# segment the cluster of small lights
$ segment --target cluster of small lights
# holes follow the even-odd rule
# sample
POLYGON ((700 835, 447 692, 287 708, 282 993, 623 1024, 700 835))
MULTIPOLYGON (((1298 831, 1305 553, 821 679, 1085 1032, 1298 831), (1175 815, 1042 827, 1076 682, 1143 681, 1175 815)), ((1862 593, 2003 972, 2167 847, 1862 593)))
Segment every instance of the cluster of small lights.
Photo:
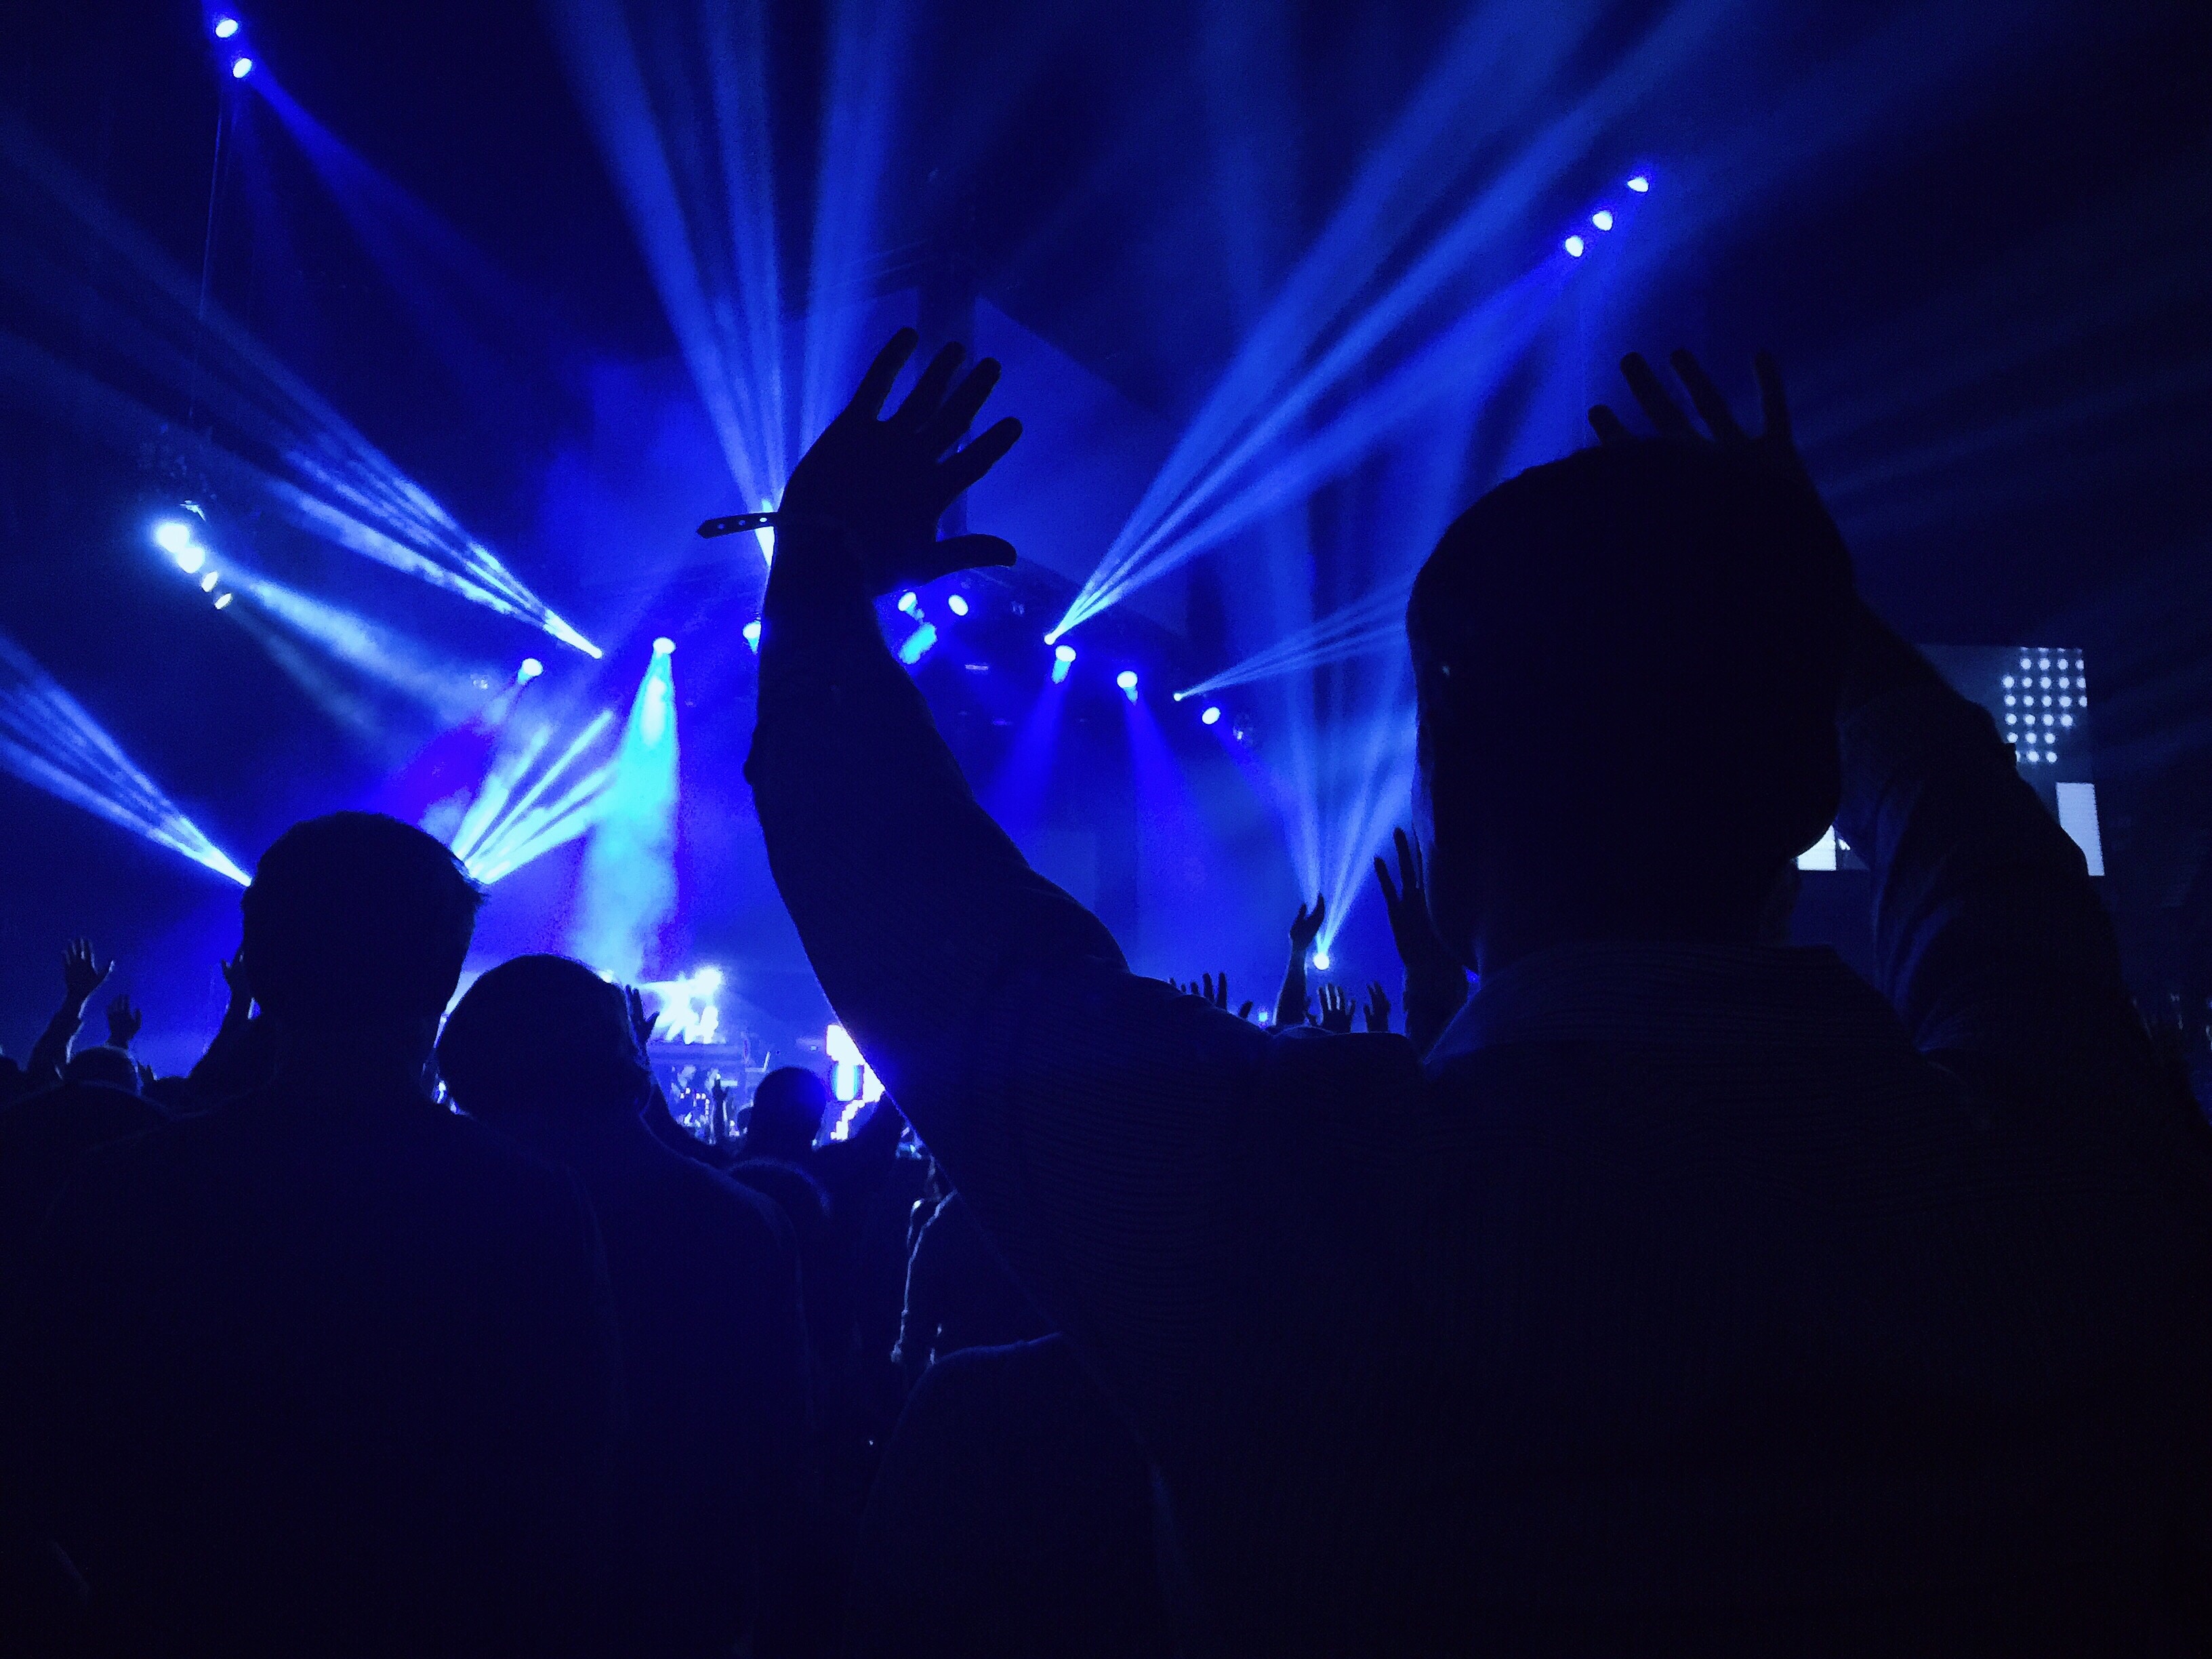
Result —
MULTIPOLYGON (((210 32, 217 40, 226 42, 234 41, 241 32, 241 24, 238 17, 222 13, 214 19, 210 32)), ((228 61, 229 73, 234 79, 243 80, 253 71, 256 64, 252 58, 241 51, 234 53, 228 61)))
MULTIPOLYGON (((1598 232, 1610 232, 1616 225, 1616 217, 1610 207, 1601 207, 1591 215, 1589 223, 1598 232)), ((1588 250, 1589 244, 1580 233, 1567 235, 1562 245, 1565 252, 1571 258, 1581 258, 1588 250)), ((1650 190, 1650 182, 1647 175, 1638 174, 1626 180, 1626 187, 1634 193, 1645 194, 1650 190)))
POLYGON ((2023 764, 2051 764, 2057 761, 2056 747, 2062 732, 2075 726, 2075 711, 2087 708, 2082 659, 2056 653, 2031 652, 2019 658, 2018 672, 2002 677, 2007 739, 2023 764))
POLYGON ((156 547, 167 555, 185 576, 198 578, 197 585, 203 592, 214 595, 214 609, 227 609, 234 597, 231 590, 220 590, 221 572, 209 566, 209 550, 197 540, 193 526, 186 520, 172 520, 161 521, 152 527, 151 538, 156 547))

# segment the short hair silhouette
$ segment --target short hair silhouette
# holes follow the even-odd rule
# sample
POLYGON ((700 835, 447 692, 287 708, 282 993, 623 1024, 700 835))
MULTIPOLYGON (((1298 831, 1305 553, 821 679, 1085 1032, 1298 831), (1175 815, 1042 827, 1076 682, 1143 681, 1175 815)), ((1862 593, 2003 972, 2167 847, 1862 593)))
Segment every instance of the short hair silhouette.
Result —
POLYGON ((88 1046, 76 1052, 64 1066, 63 1074, 66 1081, 97 1083, 137 1093, 141 1091, 141 1079, 136 1061, 127 1050, 109 1044, 88 1046))
POLYGON ((1718 914, 1752 926, 1778 871, 1832 823, 1841 791, 1836 716, 1852 579, 1844 544, 1809 488, 1740 451, 1662 439, 1601 446, 1526 471, 1489 492, 1449 528, 1417 578, 1407 614, 1419 708, 1419 759, 1425 777, 1471 805, 1455 823, 1498 880, 1565 896, 1595 920, 1653 933, 1696 928, 1718 914))
POLYGON ((649 1096, 653 1075, 639 1049, 622 990, 571 958, 541 954, 520 957, 490 969, 477 979, 448 1018, 436 1051, 440 1071, 458 1104, 477 1115, 636 1115, 649 1096))
POLYGON ((380 1018, 438 1016, 453 994, 483 895, 449 850, 425 832, 385 815, 346 811, 302 822, 288 830, 264 854, 242 901, 245 956, 256 1000, 288 1024, 335 1028, 380 1018))
POLYGON ((798 1161, 805 1157, 818 1138, 830 1097, 827 1086, 818 1074, 800 1066, 785 1066, 767 1073, 755 1090, 744 1146, 747 1158, 798 1161))

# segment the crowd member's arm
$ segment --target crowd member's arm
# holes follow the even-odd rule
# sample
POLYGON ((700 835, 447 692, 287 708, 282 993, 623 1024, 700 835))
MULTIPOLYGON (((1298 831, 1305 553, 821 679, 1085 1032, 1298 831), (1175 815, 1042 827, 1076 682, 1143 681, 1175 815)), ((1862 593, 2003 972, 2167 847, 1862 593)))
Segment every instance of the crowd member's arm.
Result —
POLYGON ((987 364, 945 404, 954 364, 940 359, 890 421, 875 419, 912 338, 903 334, 796 471, 786 493, 764 613, 757 726, 748 768, 775 879, 831 1005, 1027 1289, 1140 1418, 1171 1413, 1200 1346, 1218 1334, 1253 1226, 1229 1196, 1243 1192, 1255 1143, 1297 1137, 1300 1096, 1269 1072, 1297 1063, 1272 1048, 1354 1049, 1334 1064, 1391 1064, 1358 1044, 1279 1045, 1226 1012, 1131 973, 1109 932, 1066 893, 1035 872, 974 799, 913 681, 883 643, 872 596, 1012 550, 975 537, 933 546, 936 519, 1012 441, 1004 424, 939 465, 975 414, 996 369, 987 364), (847 782, 857 777, 894 811, 853 811, 847 782))
POLYGON ((1279 1030, 1307 1023, 1310 1012, 1306 963, 1326 917, 1326 896, 1318 894, 1310 911, 1302 902, 1290 927, 1290 951, 1285 974, 1275 1007, 1273 1025, 1279 1030))
POLYGON ((1391 1002, 1385 989, 1379 981, 1370 981, 1364 1009, 1365 1028, 1370 1033, 1388 1033, 1390 1030, 1391 1002))
POLYGON ((105 1009, 109 1045, 127 1051, 132 1041, 143 1028, 144 1019, 143 1012, 133 1005, 127 995, 118 994, 108 1002, 105 1009))
MULTIPOLYGON (((1991 1067, 2066 1097, 2106 1100, 2155 1096, 2156 1059, 2122 979, 2115 935, 2088 878, 2081 852, 2036 797, 1987 712, 1951 690, 1925 658, 1853 599, 1839 724, 1844 789, 1838 828, 1873 870, 1878 977, 1922 1050, 1969 1067, 1991 1067)), ((1756 439, 1745 433, 1694 358, 1678 351, 1671 361, 1715 442, 1742 447, 1817 497, 1794 446, 1780 382, 1771 359, 1758 361, 1765 426, 1756 439)), ((1693 441, 1695 430, 1639 356, 1622 363, 1638 401, 1664 436, 1693 441)), ((1626 435, 1616 416, 1600 408, 1591 421, 1607 441, 1626 435)))
POLYGON ((96 962, 89 941, 78 939, 64 949, 63 965, 65 997, 34 1046, 23 1069, 34 1087, 58 1082, 70 1056, 71 1045, 82 1026, 87 1003, 113 970, 112 960, 104 966, 96 962))
POLYGON ((212 1103, 246 1092, 267 1079, 271 1033, 257 1028, 252 1018, 253 1001, 242 944, 237 953, 220 965, 228 992, 226 1009, 215 1037, 188 1075, 195 1094, 204 1103, 212 1103))
POLYGON ((1427 908, 1421 848, 1405 830, 1393 832, 1399 872, 1395 884, 1386 861, 1378 855, 1374 861, 1375 874, 1405 973, 1406 1034, 1417 1053, 1425 1054, 1464 1005, 1468 993, 1466 970, 1438 936, 1427 908))

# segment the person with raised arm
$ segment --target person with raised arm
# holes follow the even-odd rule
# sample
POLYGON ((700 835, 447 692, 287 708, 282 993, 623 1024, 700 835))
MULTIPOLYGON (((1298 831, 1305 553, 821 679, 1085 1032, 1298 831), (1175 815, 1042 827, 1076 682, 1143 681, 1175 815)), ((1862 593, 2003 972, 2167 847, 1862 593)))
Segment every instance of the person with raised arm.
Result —
POLYGON ((998 374, 947 348, 888 419, 878 417, 916 337, 902 331, 789 480, 768 599, 750 778, 775 876, 831 1003, 1016 1274, 1145 1442, 1178 1641, 1190 1653, 2197 1652, 2208 1643, 2212 1170, 2206 1126, 2165 1087, 2078 851, 2021 780, 1991 726, 1857 601, 1846 550, 1795 456, 1778 380, 1762 361, 1765 430, 1748 436, 1691 359, 1676 363, 1711 436, 1699 436, 1638 357, 1623 366, 1657 438, 1594 413, 1602 443, 1499 485, 1449 527, 1418 578, 1407 614, 1418 702, 1415 823, 1436 935, 1480 983, 1424 1058, 1402 1041, 1282 1042, 1128 967, 1105 927, 1028 866, 975 800, 875 620, 875 596, 1013 553, 988 535, 935 541, 938 518, 1015 440, 1006 421, 958 448, 998 374), (1825 951, 1763 943, 1776 878, 1838 816, 1873 868, 1881 989, 1825 951), (902 811, 859 815, 824 779, 867 775, 902 811))

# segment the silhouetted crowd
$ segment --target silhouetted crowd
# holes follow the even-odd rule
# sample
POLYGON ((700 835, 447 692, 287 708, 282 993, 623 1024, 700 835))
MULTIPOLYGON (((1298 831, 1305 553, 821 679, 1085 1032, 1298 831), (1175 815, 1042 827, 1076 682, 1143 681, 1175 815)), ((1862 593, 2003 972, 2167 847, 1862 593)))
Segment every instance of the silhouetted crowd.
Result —
POLYGON ((61 1007, 21 1062, 0 1061, 0 1649, 36 1655, 2191 1654, 2212 1651, 2212 1159, 2205 1121, 2128 1002, 2109 926, 2072 844, 2023 783, 1994 728, 1856 599, 1845 548, 1797 459, 1771 364, 1754 438, 1692 359, 1674 360, 1702 432, 1638 357, 1623 367, 1655 436, 1594 410, 1599 446, 1499 485, 1450 527, 1416 582, 1407 619, 1419 704, 1416 825, 1374 869, 1405 971, 1398 993, 1309 983, 1328 897, 1297 907, 1280 994, 1261 1019, 1213 974, 1180 986, 1133 975, 1097 919, 1034 872, 977 805, 874 619, 876 595, 1013 554, 988 535, 936 538, 939 517, 1018 435, 1006 421, 964 442, 997 374, 948 348, 879 419, 915 340, 902 331, 789 481, 765 611, 751 781, 776 880, 830 1001, 889 1088, 846 1134, 821 1076, 770 1071, 728 1137, 685 1128, 653 1076, 642 999, 562 957, 518 957, 457 991, 483 894, 437 841, 389 817, 342 811, 295 825, 258 863, 221 1030, 187 1077, 158 1077, 133 1056, 141 1012, 109 998, 104 1043, 78 1042, 112 964, 70 945, 61 1007), (1877 982, 1787 939, 1796 854, 1837 823, 1874 870, 1877 982), (858 814, 826 780, 860 775, 902 811, 858 814))

